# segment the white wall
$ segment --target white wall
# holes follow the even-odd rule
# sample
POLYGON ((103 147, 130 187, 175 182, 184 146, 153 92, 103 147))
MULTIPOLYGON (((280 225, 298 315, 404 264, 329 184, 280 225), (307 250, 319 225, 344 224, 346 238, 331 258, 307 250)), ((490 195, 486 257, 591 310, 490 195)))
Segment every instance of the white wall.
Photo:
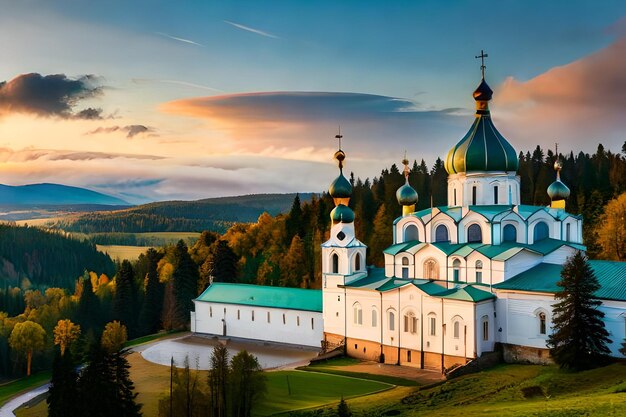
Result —
POLYGON ((225 336, 309 346, 320 347, 323 339, 323 326, 322 313, 297 310, 226 304, 198 301, 194 301, 195 307, 195 332, 200 333, 224 336, 224 323, 226 328, 225 336), (268 323, 268 312, 271 318, 268 323), (254 320, 251 319, 254 311, 254 320))

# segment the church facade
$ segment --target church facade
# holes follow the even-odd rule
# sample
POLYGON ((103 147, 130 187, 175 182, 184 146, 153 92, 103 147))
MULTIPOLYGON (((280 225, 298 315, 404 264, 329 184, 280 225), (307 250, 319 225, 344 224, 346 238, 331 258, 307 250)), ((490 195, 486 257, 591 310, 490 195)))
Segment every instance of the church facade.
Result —
MULTIPOLYGON (((552 306, 562 266, 568 257, 585 248, 582 239, 582 217, 566 213, 565 203, 570 191, 560 179, 560 163, 555 163, 556 179, 547 190, 552 202, 549 207, 521 205, 517 153, 507 140, 499 133, 492 121, 489 105, 493 93, 483 78, 473 95, 476 103, 475 119, 466 135, 449 151, 444 165, 448 173, 448 205, 415 212, 418 195, 410 185, 408 161, 403 160, 406 182, 395 194, 404 214, 393 223, 393 244, 384 251, 385 267, 378 269, 364 267, 366 246, 355 237, 354 214, 348 206, 352 187, 342 174, 345 153, 341 150, 336 152, 340 173, 328 190, 337 205, 331 213, 332 225, 329 240, 322 245, 324 338, 328 344, 344 345, 350 356, 389 363, 436 369, 464 363, 494 349, 495 343, 502 343, 508 359, 544 363, 550 360, 546 343, 551 330, 552 306)), ((612 340, 611 351, 616 357, 626 332, 626 263, 599 261, 590 262, 602 287, 596 295, 602 300, 605 324, 612 340)))
MULTIPOLYGON (((403 161, 405 184, 397 190, 396 196, 403 214, 393 222, 393 242, 384 252, 385 268, 366 267, 366 247, 355 234, 355 213, 349 208, 352 186, 342 173, 346 154, 340 148, 335 154, 340 173, 328 188, 336 206, 330 214, 332 223, 329 239, 322 246, 322 290, 304 290, 307 302, 299 303, 293 289, 221 284, 213 284, 195 301, 196 312, 191 314, 194 332, 328 347, 343 346, 349 356, 388 363, 442 370, 471 360, 494 350, 496 343, 501 344, 508 360, 544 363, 550 361, 546 342, 551 331, 552 309, 562 266, 568 257, 585 249, 582 238, 582 217, 567 213, 565 204, 570 192, 560 178, 558 156, 555 165, 556 179, 547 189, 551 202, 549 207, 521 205, 517 152, 495 127, 488 107, 493 93, 482 74, 481 83, 473 94, 476 104, 475 118, 467 133, 448 153, 445 164, 448 175, 447 206, 414 211, 419 197, 409 183, 408 159, 403 161)), ((605 314, 604 321, 612 342, 610 348, 613 356, 622 357, 618 350, 626 335, 626 262, 589 261, 602 288, 595 294, 602 302, 600 308, 605 314)))

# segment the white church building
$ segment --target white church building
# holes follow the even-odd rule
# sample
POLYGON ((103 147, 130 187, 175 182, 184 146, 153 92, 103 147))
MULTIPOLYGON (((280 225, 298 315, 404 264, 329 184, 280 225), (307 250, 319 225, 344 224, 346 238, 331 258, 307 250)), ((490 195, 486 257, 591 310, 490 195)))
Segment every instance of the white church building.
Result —
MULTIPOLYGON (((323 304, 316 311, 306 302, 291 304, 290 314, 302 317, 306 324, 288 328, 280 305, 268 313, 272 303, 261 299, 294 289, 274 288, 262 296, 256 286, 237 286, 237 291, 245 303, 226 297, 222 299, 215 289, 238 284, 213 284, 195 301, 196 311, 192 315, 192 330, 196 332, 322 346, 345 346, 347 354, 353 357, 424 368, 440 369, 464 363, 494 349, 496 342, 501 344, 508 359, 542 363, 549 360, 546 342, 551 330, 552 306, 563 263, 578 250, 585 250, 582 239, 582 218, 564 211, 569 189, 559 178, 560 164, 555 162, 556 180, 547 190, 552 202, 549 207, 521 205, 517 152, 494 126, 488 104, 493 94, 483 78, 473 94, 476 104, 475 119, 468 132, 448 153, 445 164, 448 175, 448 205, 415 212, 418 194, 410 185, 408 161, 403 160, 406 183, 395 193, 404 213, 393 224, 393 244, 384 250, 385 268, 370 268, 365 265, 367 247, 355 236, 354 213, 349 207, 352 187, 342 172, 346 154, 340 149, 335 154, 341 172, 328 189, 335 203, 329 240, 322 244, 322 290, 308 290, 308 299, 318 297, 323 304), (267 319, 249 320, 232 334, 222 324, 236 310, 263 309, 267 319)), ((613 342, 610 347, 613 356, 622 357, 618 350, 626 335, 626 262, 589 261, 602 288, 595 294, 602 302, 600 309, 605 313, 604 322, 613 342)))

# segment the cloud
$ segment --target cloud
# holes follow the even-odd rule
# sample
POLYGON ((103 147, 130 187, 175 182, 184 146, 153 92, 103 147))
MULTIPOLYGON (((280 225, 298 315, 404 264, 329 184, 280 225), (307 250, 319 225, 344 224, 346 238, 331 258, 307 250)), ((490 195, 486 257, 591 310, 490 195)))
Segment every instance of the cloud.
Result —
POLYGON ((124 159, 147 160, 161 160, 166 158, 160 156, 141 154, 132 154, 80 151, 41 149, 36 149, 30 148, 18 150, 14 150, 10 148, 0 148, 0 162, 6 163, 8 162, 12 163, 31 162, 37 161, 41 162, 46 161, 83 161, 106 160, 124 159))
POLYGON ((135 125, 119 126, 103 127, 99 127, 86 133, 90 135, 95 134, 111 133, 118 132, 122 132, 126 133, 126 137, 130 139, 137 135, 146 133, 150 133, 154 135, 154 129, 150 127, 144 125, 134 124, 135 125))
POLYGON ((225 20, 224 21, 224 22, 236 28, 253 33, 266 37, 277 39, 279 39, 279 37, 277 36, 264 31, 240 24, 231 21, 225 20))
POLYGON ((345 137, 346 150, 358 155, 398 155, 405 149, 418 149, 420 144, 429 145, 420 150, 424 158, 431 158, 448 150, 465 132, 471 123, 468 112, 462 109, 422 110, 419 103, 406 99, 371 94, 332 92, 264 92, 258 93, 235 94, 177 100, 162 105, 162 110, 171 113, 207 119, 214 130, 221 130, 237 143, 240 150, 282 156, 289 153, 314 154, 321 149, 335 148, 336 144, 333 138, 340 124, 345 137), (433 142, 441 145, 441 149, 432 146, 433 142))
POLYGON ((80 101, 95 97, 102 93, 102 88, 99 84, 99 79, 92 75, 83 76, 77 79, 72 79, 63 74, 57 74, 43 76, 37 73, 21 74, 8 82, 0 82, 0 116, 12 113, 27 113, 42 116, 53 116, 68 119, 72 118, 95 119, 101 118, 101 110, 90 108, 74 112, 74 108, 80 101))
POLYGON ((133 78, 132 82, 136 84, 153 83, 159 83, 179 85, 181 86, 217 92, 223 92, 223 90, 208 86, 189 82, 179 80, 161 79, 153 79, 133 78))
POLYGON ((187 39, 174 36, 161 32, 156 32, 156 34, 167 38, 173 40, 185 43, 190 44, 201 47, 205 46, 197 42, 187 39))
POLYGON ((556 141, 565 144, 575 150, 583 149, 589 151, 600 142, 607 146, 619 149, 624 139, 623 133, 626 128, 626 61, 626 38, 621 38, 597 52, 565 65, 554 68, 527 81, 522 81, 509 77, 496 91, 496 114, 500 114, 508 130, 528 144, 540 143, 548 146, 556 141))

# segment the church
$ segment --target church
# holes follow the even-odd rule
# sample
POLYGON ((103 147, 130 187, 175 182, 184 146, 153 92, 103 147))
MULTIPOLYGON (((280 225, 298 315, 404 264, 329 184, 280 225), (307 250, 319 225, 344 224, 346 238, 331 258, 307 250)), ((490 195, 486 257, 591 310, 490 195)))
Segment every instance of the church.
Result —
MULTIPOLYGON (((393 242, 384 252, 385 268, 366 267, 366 247, 355 234, 355 213, 349 208, 352 186, 342 173, 346 154, 341 148, 334 154, 340 173, 328 188, 336 206, 330 214, 332 223, 329 240, 322 244, 322 265, 323 281, 321 290, 295 290, 285 288, 214 284, 194 301, 196 310, 191 315, 193 332, 271 341, 344 348, 350 357, 429 369, 443 369, 462 364, 493 350, 497 342, 502 346, 506 360, 548 364, 550 360, 546 342, 551 330, 552 306, 562 267, 568 257, 585 248, 582 239, 582 217, 565 211, 570 189, 561 181, 559 160, 555 164, 555 180, 546 190, 552 202, 549 207, 521 205, 517 152, 494 126, 489 106, 493 92, 485 80, 483 64, 483 76, 473 95, 476 105, 475 117, 466 135, 451 148, 445 160, 445 168, 448 173, 447 206, 414 211, 419 196, 409 183, 409 160, 403 160, 405 184, 397 190, 396 196, 403 214, 392 223, 393 242), (228 322, 235 323, 235 335, 227 330, 228 322), (255 309, 262 319, 255 321, 255 309), (246 311, 244 321, 241 316, 242 309, 246 311), (297 295, 303 302, 293 301, 297 295)), ((613 356, 622 357, 618 350, 626 335, 626 263, 594 260, 590 264, 601 286, 595 296, 603 302, 599 309, 605 314, 604 322, 613 343, 609 346, 613 356)))

